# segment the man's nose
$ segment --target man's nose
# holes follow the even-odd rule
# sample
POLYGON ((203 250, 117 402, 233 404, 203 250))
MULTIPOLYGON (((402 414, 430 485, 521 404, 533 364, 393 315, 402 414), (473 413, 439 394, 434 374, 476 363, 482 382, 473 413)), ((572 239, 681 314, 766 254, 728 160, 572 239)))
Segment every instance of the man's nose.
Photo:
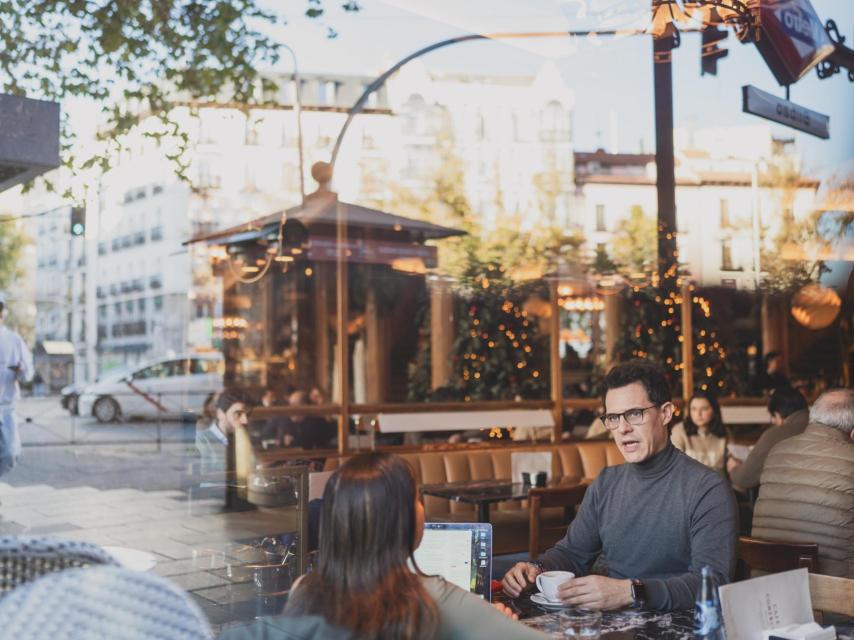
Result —
POLYGON ((628 433, 633 431, 633 427, 627 420, 625 416, 620 416, 620 422, 618 428, 619 432, 622 434, 628 433))

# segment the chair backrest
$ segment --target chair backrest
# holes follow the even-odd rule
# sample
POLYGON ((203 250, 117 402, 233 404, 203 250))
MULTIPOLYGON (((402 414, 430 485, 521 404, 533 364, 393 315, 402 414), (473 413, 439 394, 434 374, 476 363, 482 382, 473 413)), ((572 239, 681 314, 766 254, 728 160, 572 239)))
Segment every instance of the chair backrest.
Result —
POLYGON ((810 595, 813 609, 826 613, 831 613, 854 616, 854 579, 829 576, 810 573, 809 578, 810 595))
POLYGON ((26 640, 49 638, 53 640, 70 640, 78 638, 121 638, 125 640, 209 640, 214 636, 204 615, 187 594, 165 579, 153 574, 132 571, 117 567, 103 567, 75 569, 47 575, 10 592, 0 600, 0 625, 4 637, 26 640))
POLYGON ((774 573, 801 568, 805 568, 811 573, 817 570, 818 564, 818 545, 814 543, 796 543, 772 541, 743 536, 739 540, 738 552, 739 558, 748 568, 747 577, 749 577, 749 570, 754 570, 774 573))
POLYGON ((85 542, 29 536, 1 536, 0 541, 0 595, 23 584, 31 581, 43 575, 68 569, 104 565, 118 565, 117 561, 108 553, 96 545, 85 542))
POLYGON ((541 550, 541 536, 542 526, 540 513, 543 508, 563 507, 565 511, 564 521, 568 522, 574 515, 574 510, 582 501, 588 487, 587 483, 567 486, 532 488, 529 493, 529 556, 533 561, 538 557, 541 550))

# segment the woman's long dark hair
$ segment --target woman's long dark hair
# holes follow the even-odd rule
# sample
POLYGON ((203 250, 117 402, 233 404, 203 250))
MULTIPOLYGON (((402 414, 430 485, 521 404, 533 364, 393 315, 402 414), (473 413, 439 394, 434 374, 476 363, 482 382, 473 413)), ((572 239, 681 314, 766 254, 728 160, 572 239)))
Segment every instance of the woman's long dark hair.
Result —
POLYGON ((417 493, 416 481, 407 463, 395 455, 377 452, 355 456, 331 476, 324 490, 318 561, 314 572, 307 575, 291 596, 286 609, 288 613, 320 615, 333 625, 353 632, 355 637, 368 640, 387 638, 419 640, 435 637, 438 624, 437 607, 412 568, 417 534, 415 504, 417 493))
POLYGON ((684 426, 686 435, 691 436, 697 435, 698 431, 698 427, 691 418, 690 409, 691 403, 696 399, 704 399, 708 401, 713 411, 712 419, 707 427, 708 432, 713 435, 720 438, 725 438, 727 435, 723 421, 720 406, 717 399, 714 395, 709 393, 697 392, 691 398, 688 404, 685 413, 684 426))

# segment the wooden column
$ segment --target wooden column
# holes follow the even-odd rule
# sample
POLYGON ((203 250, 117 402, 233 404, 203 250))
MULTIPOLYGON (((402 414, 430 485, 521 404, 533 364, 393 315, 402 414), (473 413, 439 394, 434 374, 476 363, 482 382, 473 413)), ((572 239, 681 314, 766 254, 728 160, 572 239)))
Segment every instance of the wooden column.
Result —
POLYGON ((549 328, 551 397, 553 405, 552 409, 554 422, 553 441, 560 442, 562 436, 563 400, 563 392, 560 350, 560 307, 558 303, 558 285, 556 281, 550 281, 550 307, 549 328))
POLYGON ((366 349, 365 365, 366 371, 366 399, 368 403, 380 403, 385 400, 388 378, 387 374, 388 370, 386 338, 384 327, 385 323, 377 304, 376 292, 374 287, 376 283, 371 282, 368 286, 365 309, 366 349))
POLYGON ((347 233, 345 207, 336 199, 336 238, 337 242, 336 275, 336 320, 337 340, 336 349, 338 357, 338 381, 340 392, 340 409, 338 423, 338 451, 340 455, 346 454, 350 412, 349 357, 349 338, 347 326, 348 310, 348 268, 346 251, 347 233))
POLYGON ((693 352, 692 293, 690 284, 686 282, 681 286, 681 334, 683 338, 682 345, 682 392, 684 404, 683 406, 687 409, 687 404, 693 394, 694 383, 693 378, 693 352))
POLYGON ((454 337, 454 325, 453 298, 449 282, 441 277, 429 280, 430 304, 431 377, 431 388, 435 389, 446 385, 450 380, 452 373, 450 358, 454 337))
POLYGON ((789 352, 788 345, 788 313, 784 305, 775 300, 771 300, 767 296, 763 296, 761 311, 762 356, 772 351, 779 351, 782 355, 784 368, 788 369, 789 352))
POLYGON ((605 334, 605 357, 606 369, 610 369, 615 362, 616 354, 616 347, 620 332, 621 312, 621 296, 618 294, 604 296, 605 334))
POLYGON ((314 316, 315 338, 315 384, 322 390, 325 397, 330 398, 329 363, 330 359, 329 322, 329 264, 317 261, 315 265, 314 316))

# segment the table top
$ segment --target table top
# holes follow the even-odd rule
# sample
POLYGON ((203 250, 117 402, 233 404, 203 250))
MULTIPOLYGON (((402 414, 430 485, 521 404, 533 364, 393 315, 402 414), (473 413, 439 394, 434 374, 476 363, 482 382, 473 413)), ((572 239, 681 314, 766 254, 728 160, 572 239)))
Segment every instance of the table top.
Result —
MULTIPOLYGON (((471 504, 492 503, 510 500, 523 500, 528 498, 528 493, 535 485, 516 483, 506 480, 474 480, 448 483, 430 484, 425 484, 420 487, 423 494, 471 504)), ((572 486, 581 482, 581 478, 563 478, 557 482, 550 482, 547 486, 551 487, 560 486, 572 486)))
MULTIPOLYGON (((601 638, 605 640, 650 640, 666 638, 668 640, 693 640, 693 609, 688 609, 665 612, 631 609, 603 612, 601 638)), ((500 591, 494 594, 493 601, 505 603, 518 614, 522 622, 526 625, 549 634, 556 638, 562 638, 558 612, 546 610, 530 601, 531 592, 527 591, 515 599, 505 599, 500 591)), ((854 640, 854 628, 837 624, 838 639, 843 640, 854 640)))
POLYGON ((421 490, 423 494, 471 504, 502 502, 506 500, 522 500, 527 498, 531 485, 506 481, 487 480, 489 481, 469 481, 452 483, 432 484, 422 485, 421 490))

